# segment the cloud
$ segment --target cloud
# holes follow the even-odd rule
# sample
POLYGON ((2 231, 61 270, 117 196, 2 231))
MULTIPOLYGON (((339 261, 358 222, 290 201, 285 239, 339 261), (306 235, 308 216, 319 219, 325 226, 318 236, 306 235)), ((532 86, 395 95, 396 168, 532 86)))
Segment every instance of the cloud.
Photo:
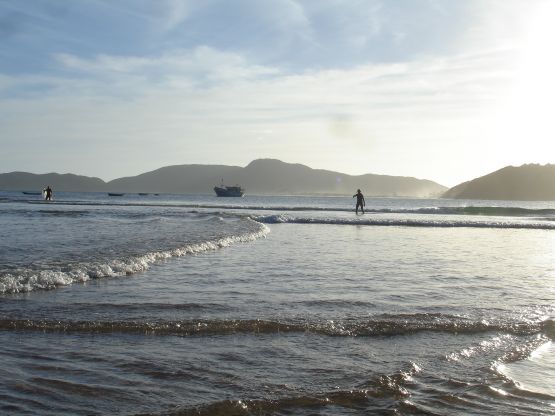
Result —
MULTIPOLYGON (((310 70, 297 74, 289 74, 272 67, 262 67, 237 54, 201 47, 186 51, 181 50, 151 58, 103 56, 87 59, 67 55, 57 56, 58 62, 73 75, 62 77, 4 77, 0 82, 8 89, 24 89, 42 82, 51 87, 32 99, 14 96, 0 102, 0 113, 6 115, 3 121, 4 135, 22 143, 56 143, 60 150, 76 157, 81 147, 87 149, 92 175, 96 160, 110 158, 113 153, 129 154, 132 148, 133 160, 118 163, 114 169, 128 169, 104 174, 108 177, 134 173, 172 163, 226 163, 241 164, 261 156, 271 156, 354 173, 366 173, 370 162, 377 172, 416 175, 414 160, 426 158, 429 151, 447 151, 451 146, 463 148, 480 145, 483 117, 504 95, 513 75, 503 63, 510 59, 510 53, 500 50, 392 64, 365 64, 348 69, 310 70), (344 159, 358 161, 346 167, 337 162, 344 159), (390 162, 395 159, 404 161, 403 169, 390 162), (300 155, 307 155, 313 162, 299 160, 300 155), (397 149, 400 153, 392 156, 391 149, 397 149), (201 74, 207 82, 198 81, 201 74)), ((78 168, 83 169, 89 162, 82 160, 78 168)))
POLYGON ((161 7, 165 8, 165 21, 163 26, 164 30, 169 31, 173 29, 183 23, 190 15, 190 9, 189 2, 185 0, 167 0, 164 2, 159 2, 161 7))
MULTIPOLYGON (((69 9, 66 21, 44 19, 41 34, 54 33, 43 46, 38 40, 27 56, 49 57, 41 66, 27 65, 21 70, 0 74, 0 111, 3 154, 23 155, 26 145, 47 153, 55 143, 61 164, 76 159, 75 166, 97 176, 97 161, 124 155, 104 172, 104 178, 125 175, 172 163, 220 163, 241 164, 264 155, 352 173, 377 172, 439 178, 439 172, 468 172, 469 166, 487 174, 486 166, 499 167, 507 141, 516 139, 513 119, 522 118, 521 105, 507 112, 502 103, 513 99, 515 82, 527 87, 537 65, 528 65, 522 75, 516 62, 520 55, 528 55, 530 63, 542 62, 544 45, 552 38, 548 24, 535 38, 544 36, 536 55, 521 54, 526 17, 518 0, 499 2, 486 0, 462 2, 439 0, 424 2, 339 1, 239 0, 229 3, 213 0, 203 2, 89 1, 86 8, 69 9), (101 38, 89 20, 96 22, 107 16, 110 24, 101 38), (517 18, 519 35, 503 27, 517 18)), ((29 159, 22 156, 7 159, 16 168, 50 162, 48 158, 29 159)), ((549 71, 539 71, 543 76, 523 91, 542 91, 549 71)), ((551 131, 542 120, 533 132, 551 131)), ((0 46, 1 56, 17 56, 7 48, 0 46)), ((529 118, 521 122, 519 132, 525 134, 529 118)), ((547 148, 541 142, 535 154, 547 148)), ((528 97, 531 114, 535 102, 528 97)))
POLYGON ((303 1, 283 0, 266 1, 252 0, 208 0, 200 2, 189 0, 123 0, 116 2, 104 0, 92 0, 78 4, 70 3, 57 14, 53 13, 59 2, 46 0, 39 5, 24 2, 14 3, 9 10, 24 14, 31 23, 32 29, 25 38, 8 46, 12 57, 17 56, 17 50, 24 50, 28 53, 18 58, 18 67, 27 70, 31 67, 51 70, 46 58, 52 55, 66 55, 88 60, 114 56, 143 57, 160 56, 178 50, 192 50, 203 46, 216 51, 238 54, 252 63, 298 72, 313 68, 346 68, 367 63, 406 61, 424 53, 430 53, 449 46, 458 34, 456 23, 466 16, 460 2, 439 1, 445 11, 440 12, 427 4, 404 0, 388 3, 376 0, 350 0, 303 1))
POLYGON ((188 19, 195 8, 195 2, 188 0, 159 0, 155 1, 145 0, 122 0, 115 2, 108 0, 91 0, 90 5, 90 11, 95 14, 99 14, 104 10, 109 10, 112 16, 118 16, 123 23, 125 21, 124 16, 129 16, 136 20, 146 23, 150 30, 165 34, 178 27, 188 19))
POLYGON ((54 55, 54 58, 67 69, 83 72, 96 73, 102 72, 103 73, 113 72, 128 73, 143 69, 148 66, 151 61, 147 58, 133 57, 118 57, 101 54, 93 59, 87 59, 66 53, 59 53, 54 55))
POLYGON ((68 54, 58 54, 54 55, 55 60, 66 70, 70 70, 74 77, 82 77, 89 82, 102 81, 99 85, 99 91, 111 90, 113 95, 121 92, 125 94, 131 92, 120 89, 129 87, 135 91, 135 96, 153 85, 177 88, 185 86, 194 86, 206 88, 228 82, 238 82, 279 75, 279 69, 249 63, 245 58, 236 53, 220 51, 204 46, 200 46, 190 50, 179 50, 168 52, 158 56, 146 57, 99 55, 91 59, 87 59, 68 54))
POLYGON ((242 107, 268 109, 258 112, 270 118, 288 113, 296 117, 303 114, 321 114, 334 116, 348 112, 352 113, 417 111, 421 113, 430 110, 446 112, 452 109, 475 111, 477 104, 487 104, 499 97, 499 91, 511 82, 512 73, 509 67, 503 70, 503 64, 511 59, 510 52, 496 49, 487 53, 457 55, 450 57, 425 59, 421 61, 390 64, 367 64, 348 69, 326 70, 311 70, 298 74, 285 73, 276 68, 252 64, 239 54, 218 51, 207 47, 200 47, 187 51, 176 51, 156 57, 123 57, 100 55, 90 60, 67 54, 58 54, 55 59, 73 75, 65 77, 15 77, 3 77, 0 82, 6 88, 39 83, 50 84, 56 90, 46 98, 56 99, 64 84, 70 85, 62 94, 85 99, 88 91, 96 91, 108 101, 119 93, 125 95, 133 91, 137 97, 145 99, 168 94, 186 100, 188 94, 193 92, 210 100, 224 102, 236 110, 242 107), (197 82, 201 76, 212 82, 197 82), (183 91, 175 88, 179 85, 188 86, 183 91), (240 100, 239 105, 227 101, 240 100))

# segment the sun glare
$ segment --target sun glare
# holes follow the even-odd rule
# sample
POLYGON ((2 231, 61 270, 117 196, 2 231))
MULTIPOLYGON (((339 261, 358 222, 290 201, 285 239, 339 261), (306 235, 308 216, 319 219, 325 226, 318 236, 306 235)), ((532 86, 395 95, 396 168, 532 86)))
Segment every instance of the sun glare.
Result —
POLYGON ((521 145, 513 146, 513 151, 518 153, 518 159, 522 158, 524 152, 529 160, 544 163, 549 162, 555 154, 555 121, 553 117, 555 90, 555 55, 553 51, 553 39, 555 39, 555 1, 545 1, 532 11, 528 21, 527 29, 522 38, 522 49, 517 67, 517 77, 508 107, 508 111, 501 122, 507 127, 504 129, 505 137, 521 145))

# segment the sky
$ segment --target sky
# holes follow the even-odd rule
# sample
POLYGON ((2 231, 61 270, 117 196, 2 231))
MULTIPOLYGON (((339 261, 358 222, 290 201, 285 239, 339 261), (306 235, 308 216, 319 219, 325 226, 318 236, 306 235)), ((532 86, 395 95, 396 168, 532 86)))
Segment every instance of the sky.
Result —
POLYGON ((369 173, 418 177, 451 186, 510 165, 555 163, 555 24, 555 0, 45 0, 0 0, 0 172, 75 173, 109 180, 179 164, 216 164, 244 166, 256 158, 271 158, 354 175, 369 173))

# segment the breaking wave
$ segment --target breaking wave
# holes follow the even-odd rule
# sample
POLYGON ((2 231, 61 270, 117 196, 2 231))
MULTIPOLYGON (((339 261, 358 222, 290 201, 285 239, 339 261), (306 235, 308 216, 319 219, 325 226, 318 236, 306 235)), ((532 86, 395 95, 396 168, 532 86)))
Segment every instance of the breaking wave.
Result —
POLYGON ((38 269, 30 267, 17 268, 0 273, 0 294, 27 292, 40 289, 47 290, 61 286, 65 286, 98 278, 125 276, 148 270, 153 263, 174 257, 179 257, 223 248, 235 243, 248 242, 265 236, 270 231, 265 225, 259 224, 257 231, 186 245, 168 250, 154 251, 143 254, 114 259, 107 261, 97 261, 68 264, 56 269, 38 269))
POLYGON ((383 218, 379 217, 363 218, 359 217, 353 218, 329 218, 307 217, 299 217, 283 214, 278 215, 260 216, 251 216, 251 218, 259 222, 267 224, 279 224, 283 223, 296 224, 344 225, 386 226, 416 227, 449 228, 463 227, 472 228, 523 229, 555 230, 555 223, 542 221, 496 221, 488 220, 454 219, 410 218, 383 218))

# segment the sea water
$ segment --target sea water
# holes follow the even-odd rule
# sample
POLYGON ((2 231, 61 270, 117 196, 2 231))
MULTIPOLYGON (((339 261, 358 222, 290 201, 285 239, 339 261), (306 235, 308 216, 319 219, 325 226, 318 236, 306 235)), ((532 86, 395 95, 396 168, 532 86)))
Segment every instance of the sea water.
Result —
POLYGON ((106 194, 57 193, 50 204, 16 191, 0 193, 0 413, 11 415, 212 415, 344 415, 363 414, 408 415, 555 415, 555 203, 543 202, 469 201, 386 198, 368 198, 365 215, 355 215, 352 197, 270 197, 218 198, 214 196, 134 195, 111 197, 106 194))

